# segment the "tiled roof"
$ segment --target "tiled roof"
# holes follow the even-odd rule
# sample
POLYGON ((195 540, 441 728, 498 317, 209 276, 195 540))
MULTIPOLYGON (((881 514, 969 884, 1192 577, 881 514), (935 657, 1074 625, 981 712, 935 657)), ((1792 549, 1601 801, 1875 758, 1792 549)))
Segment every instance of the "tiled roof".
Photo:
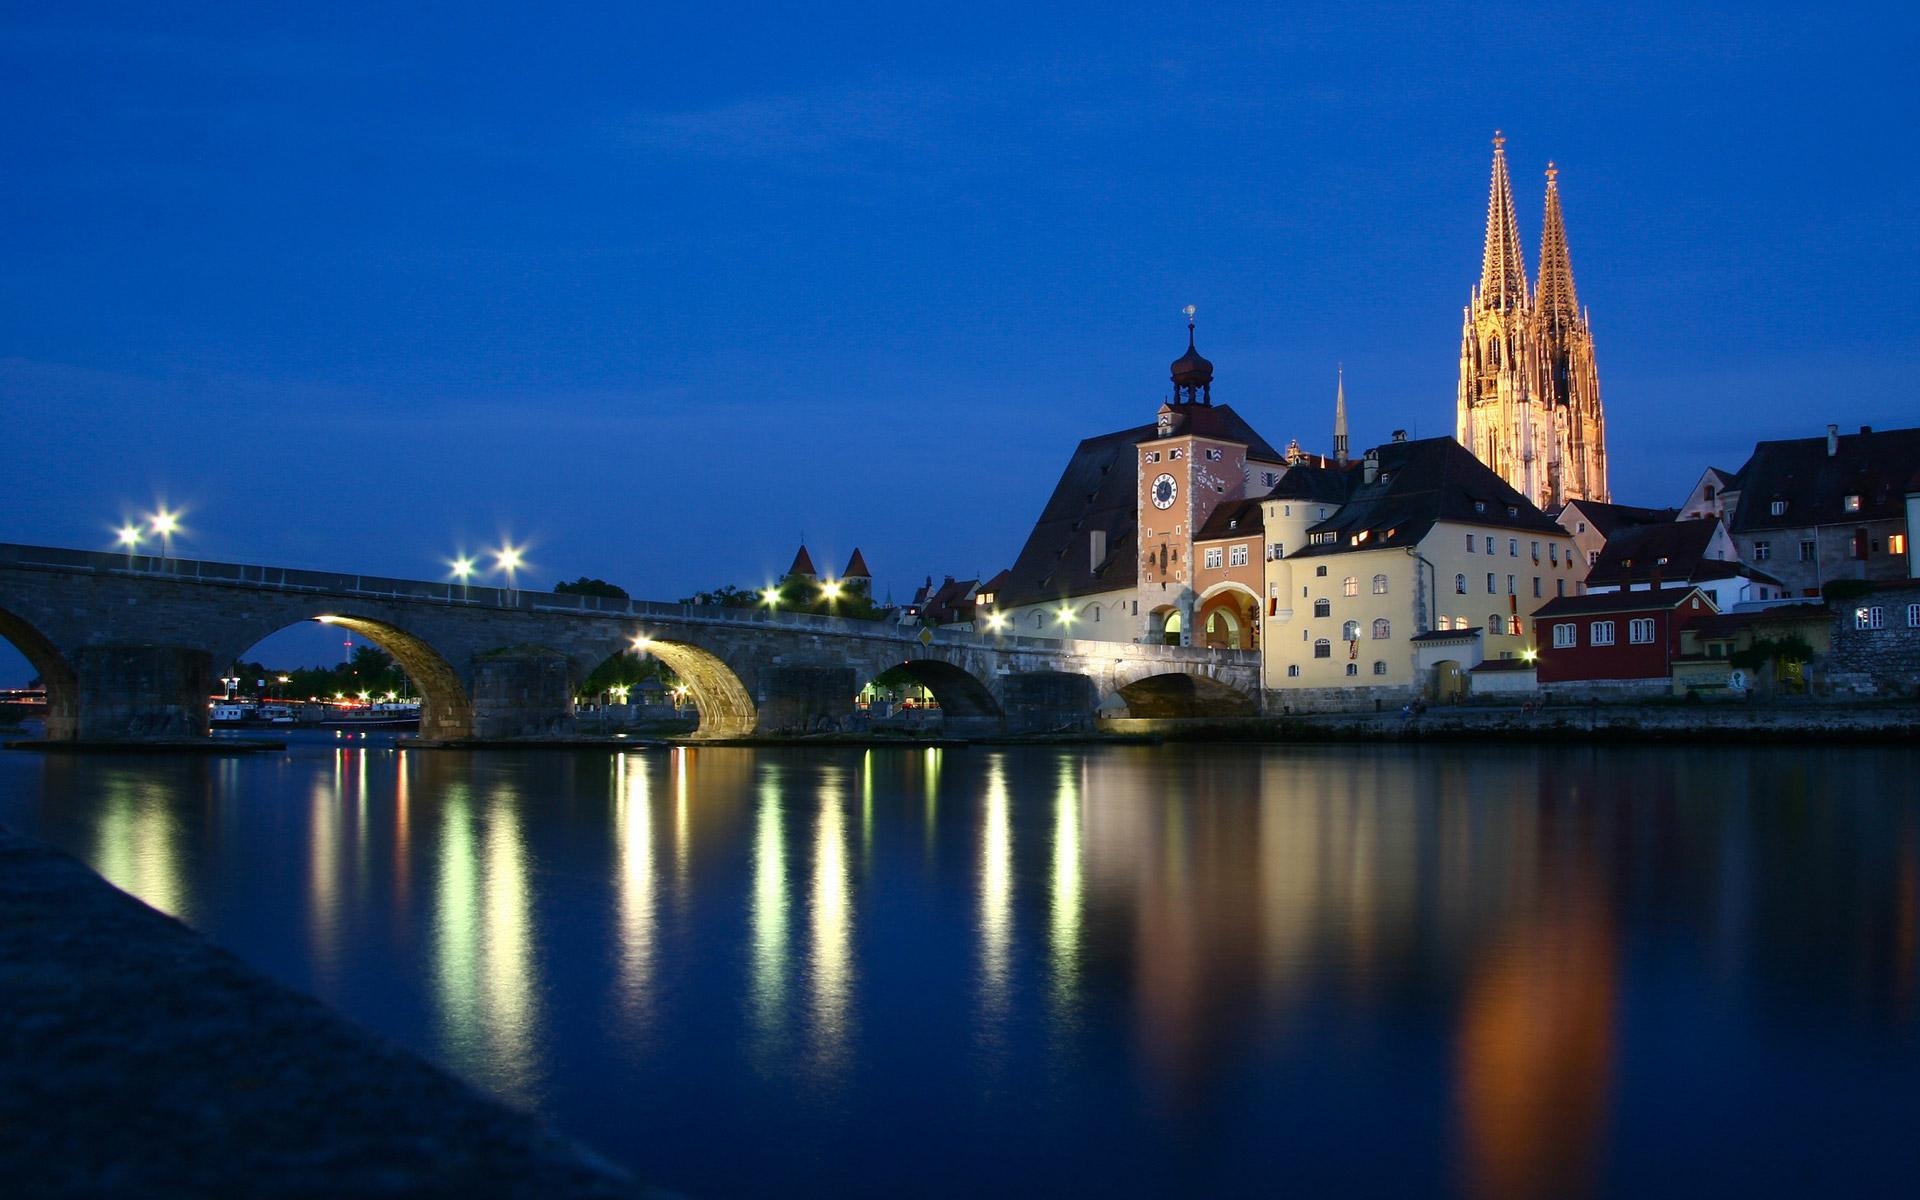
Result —
POLYGON ((1441 642, 1458 639, 1478 638, 1483 632, 1478 626, 1463 629, 1441 630, 1434 630, 1412 636, 1408 641, 1417 643, 1430 642, 1441 642))
POLYGON ((1905 510, 1904 495, 1920 464, 1920 428, 1839 435, 1835 455, 1828 455, 1826 437, 1760 442, 1738 478, 1738 500, 1731 528, 1737 533, 1902 518, 1905 510), (1860 496, 1860 508, 1850 513, 1844 508, 1847 496, 1860 496), (1784 502, 1784 511, 1777 515, 1772 512, 1775 502, 1784 502))
POLYGON ((1587 576, 1588 586, 1621 585, 1648 582, 1657 577, 1667 581, 1697 583, 1740 576, 1783 586, 1782 582, 1763 571, 1734 560, 1709 559, 1705 555, 1720 525, 1715 518, 1626 527, 1611 537, 1587 576))
POLYGON ((1678 509, 1668 508, 1658 509, 1635 506, 1609 504, 1584 499, 1571 501, 1563 507, 1576 509, 1597 532, 1610 539, 1618 530, 1630 527, 1674 522, 1679 514, 1678 509))
MULTIPOLYGON (((1135 587, 1138 579, 1137 445, 1158 439, 1156 424, 1148 424, 1083 440, 1074 452, 1002 587, 998 603, 1007 607, 1135 587), (1090 561, 1092 543, 1090 533, 1106 532, 1105 554, 1099 562, 1090 561)), ((1267 461, 1281 461, 1264 439, 1227 405, 1177 405, 1187 422, 1176 436, 1205 436, 1248 445, 1250 456, 1267 461)))
POLYGON ((1451 437, 1391 443, 1378 447, 1378 474, 1374 483, 1365 483, 1363 471, 1347 475, 1348 501, 1327 520, 1310 527, 1308 545, 1288 555, 1289 559, 1418 544, 1437 521, 1448 520, 1520 531, 1564 536, 1565 531, 1451 437), (1315 541, 1315 535, 1335 534, 1331 541, 1315 541))
POLYGON ((1213 513, 1195 536, 1195 541, 1203 541, 1259 535, 1263 530, 1263 511, 1261 501, 1256 499, 1222 504, 1213 513))
POLYGON ((1559 597, 1550 600, 1532 613, 1535 620, 1555 617, 1675 609, 1690 596, 1700 594, 1708 611, 1714 612, 1711 600, 1694 587, 1685 586, 1642 591, 1618 592, 1559 597))

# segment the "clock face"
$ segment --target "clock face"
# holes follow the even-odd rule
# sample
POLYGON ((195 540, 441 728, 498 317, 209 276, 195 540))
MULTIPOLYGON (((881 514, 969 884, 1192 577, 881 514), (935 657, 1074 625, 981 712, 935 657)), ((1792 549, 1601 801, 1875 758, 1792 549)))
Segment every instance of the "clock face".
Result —
POLYGON ((1165 510, 1173 505, 1177 494, 1177 485, 1173 475, 1162 473, 1154 480, 1151 489, 1152 501, 1156 508, 1165 510))

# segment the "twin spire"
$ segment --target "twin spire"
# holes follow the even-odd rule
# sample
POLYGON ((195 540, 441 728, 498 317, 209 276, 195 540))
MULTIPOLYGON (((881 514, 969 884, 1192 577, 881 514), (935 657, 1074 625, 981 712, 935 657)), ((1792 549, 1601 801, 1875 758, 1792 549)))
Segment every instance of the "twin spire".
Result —
POLYGON ((1549 161, 1538 285, 1530 296, 1502 133, 1496 130, 1480 296, 1485 306, 1500 310, 1537 310, 1553 327, 1564 328, 1577 321, 1579 313, 1557 185, 1558 168, 1549 161))

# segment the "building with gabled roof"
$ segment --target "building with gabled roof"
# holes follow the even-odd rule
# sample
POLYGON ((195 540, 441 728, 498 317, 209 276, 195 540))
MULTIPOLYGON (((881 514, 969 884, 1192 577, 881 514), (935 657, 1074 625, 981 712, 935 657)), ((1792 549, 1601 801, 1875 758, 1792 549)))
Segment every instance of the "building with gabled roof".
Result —
POLYGON ((1683 585, 1651 591, 1619 592, 1557 598, 1541 606, 1533 615, 1537 653, 1537 679, 1542 686, 1558 684, 1628 684, 1650 693, 1670 690, 1673 662, 1682 655, 1682 631, 1698 620, 1718 615, 1710 597, 1700 588, 1683 585))
POLYGON ((1920 468, 1920 428, 1875 431, 1863 426, 1857 434, 1842 434, 1830 424, 1825 437, 1758 442, 1751 457, 1720 496, 1727 511, 1727 524, 1742 559, 1780 578, 1794 595, 1819 596, 1824 583, 1834 580, 1887 580, 1907 577, 1911 571, 1907 495, 1920 468))
POLYGON ((1738 604, 1778 600, 1787 594, 1784 583, 1767 572, 1740 561, 1733 541, 1717 517, 1623 527, 1610 537, 1597 562, 1588 568, 1584 588, 1589 593, 1635 590, 1659 590, 1665 585, 1692 584, 1708 593, 1721 613, 1730 611, 1738 604))

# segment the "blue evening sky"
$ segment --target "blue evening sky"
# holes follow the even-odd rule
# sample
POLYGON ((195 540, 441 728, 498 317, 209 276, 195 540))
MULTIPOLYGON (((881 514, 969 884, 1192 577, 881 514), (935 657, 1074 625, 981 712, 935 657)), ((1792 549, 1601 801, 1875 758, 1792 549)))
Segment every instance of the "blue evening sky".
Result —
POLYGON ((1194 302, 1216 389, 1272 441, 1327 448, 1336 362, 1345 362, 1356 448, 1404 427, 1418 436, 1452 433, 1460 312, 1479 267, 1492 130, 1506 130, 1531 270, 1537 257, 1543 166, 1558 161, 1579 294, 1593 312, 1616 500, 1676 504, 1706 464, 1738 468, 1755 440, 1916 421, 1916 19, 1910 7, 1434 6, 975 4, 780 5, 6 4, 0 32, 0 540, 105 548, 113 524, 164 499, 187 510, 182 555, 438 578, 453 551, 526 540, 536 582, 596 574, 652 599, 778 574, 803 536, 830 571, 860 545, 885 592, 903 598, 924 575, 989 573, 1010 563, 1077 438, 1151 419, 1194 302))

